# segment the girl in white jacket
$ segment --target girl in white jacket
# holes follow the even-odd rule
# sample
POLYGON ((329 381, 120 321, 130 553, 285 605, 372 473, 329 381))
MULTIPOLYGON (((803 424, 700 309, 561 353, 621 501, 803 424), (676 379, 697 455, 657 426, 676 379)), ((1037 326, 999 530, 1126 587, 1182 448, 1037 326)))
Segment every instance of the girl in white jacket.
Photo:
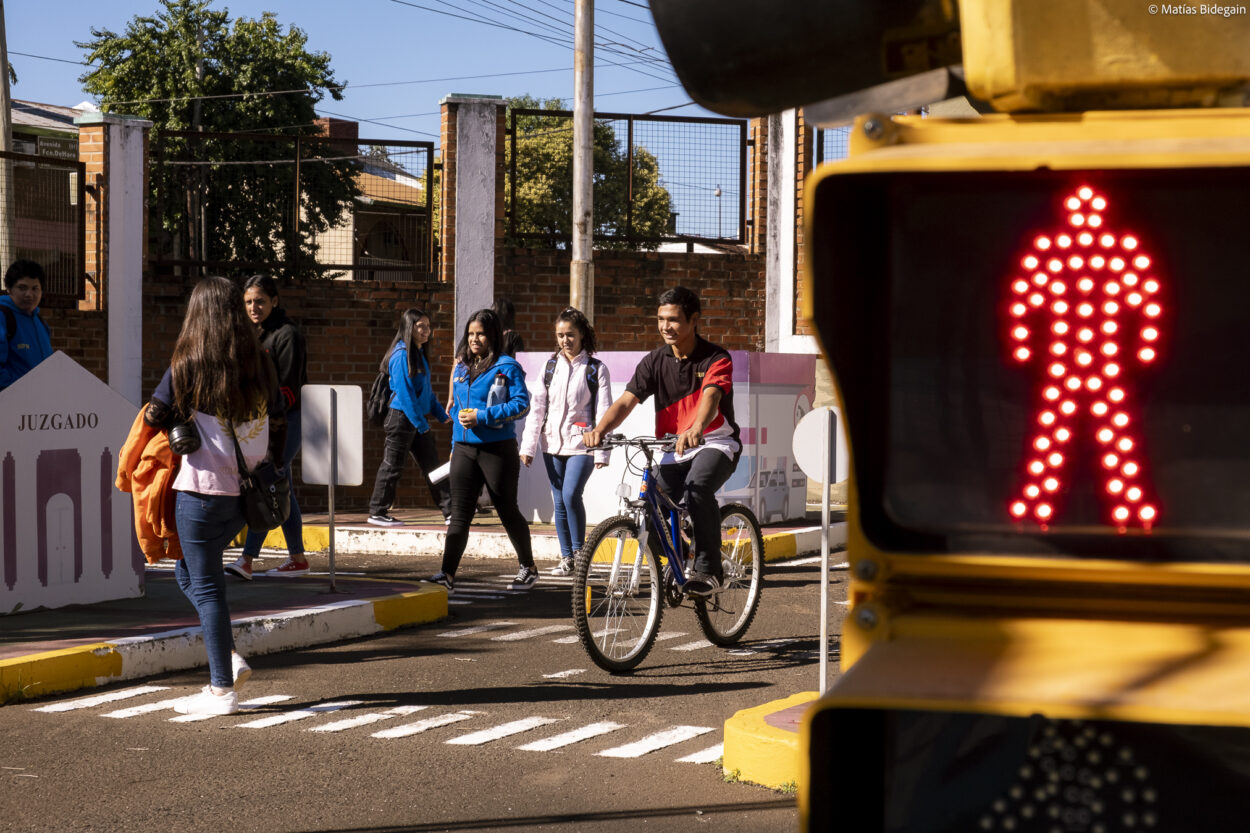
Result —
POLYGON ((540 447, 551 486, 554 506, 554 521, 561 550, 561 563, 551 571, 555 575, 572 575, 575 555, 584 546, 586 517, 582 493, 593 468, 602 468, 608 464, 608 450, 586 450, 581 434, 596 425, 613 400, 607 366, 594 357, 595 338, 592 326, 581 311, 569 306, 557 316, 555 331, 558 350, 547 362, 541 387, 533 396, 520 451, 520 460, 529 467, 540 447))

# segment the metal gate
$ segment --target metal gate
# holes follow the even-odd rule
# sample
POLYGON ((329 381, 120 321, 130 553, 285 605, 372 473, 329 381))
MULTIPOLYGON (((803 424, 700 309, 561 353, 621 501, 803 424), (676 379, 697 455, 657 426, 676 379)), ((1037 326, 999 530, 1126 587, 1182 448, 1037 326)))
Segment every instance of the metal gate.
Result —
POLYGON ((16 258, 37 261, 45 270, 42 303, 48 306, 72 306, 85 296, 85 165, 81 162, 50 157, 0 151, 0 194, 3 198, 0 217, 0 269, 6 269, 16 258))

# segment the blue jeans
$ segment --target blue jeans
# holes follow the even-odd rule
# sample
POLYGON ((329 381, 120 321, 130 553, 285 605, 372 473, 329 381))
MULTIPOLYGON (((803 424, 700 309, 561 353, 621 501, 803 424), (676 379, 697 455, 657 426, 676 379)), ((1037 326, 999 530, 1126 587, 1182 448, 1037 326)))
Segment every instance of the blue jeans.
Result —
POLYGON ((589 477, 593 471, 594 459, 592 455, 552 455, 544 453, 543 458, 551 486, 554 508, 554 521, 560 546, 562 558, 572 558, 573 552, 582 549, 585 541, 586 514, 582 494, 589 477))
POLYGON ((184 556, 176 565, 175 576, 179 586, 194 606, 199 617, 208 659, 211 685, 229 689, 234 686, 230 654, 234 646, 227 600, 223 561, 224 549, 245 524, 238 495, 210 495, 179 491, 176 495, 175 514, 176 525, 184 556))
MULTIPOLYGON (((296 490, 292 488, 290 494, 290 514, 281 527, 286 543, 288 553, 292 560, 304 562, 305 558, 302 536, 302 514, 296 498, 296 490)), ((301 437, 301 411, 297 409, 286 414, 287 430, 282 462, 290 477, 291 464, 300 447, 301 437)), ((243 554, 253 557, 258 555, 268 531, 256 531, 249 529, 243 548, 243 554)))

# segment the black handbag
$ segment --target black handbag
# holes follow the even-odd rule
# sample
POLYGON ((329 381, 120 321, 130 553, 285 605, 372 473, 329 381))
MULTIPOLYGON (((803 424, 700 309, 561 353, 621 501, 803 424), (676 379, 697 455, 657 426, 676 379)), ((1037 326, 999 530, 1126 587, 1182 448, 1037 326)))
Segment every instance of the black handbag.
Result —
POLYGON ((235 448, 239 472, 240 502, 249 530, 266 531, 279 527, 290 516, 290 482, 286 471, 267 459, 258 464, 253 470, 248 470, 232 422, 231 433, 235 448))

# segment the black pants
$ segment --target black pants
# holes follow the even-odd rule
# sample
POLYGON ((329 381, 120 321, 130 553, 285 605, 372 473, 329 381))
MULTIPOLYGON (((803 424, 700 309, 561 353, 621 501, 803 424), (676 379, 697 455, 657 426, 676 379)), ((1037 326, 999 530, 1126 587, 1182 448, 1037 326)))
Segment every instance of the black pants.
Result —
POLYGON ((454 576, 467 544, 470 525, 477 507, 477 498, 484 484, 522 567, 534 567, 529 525, 518 507, 517 496, 520 467, 518 445, 515 438, 492 443, 474 444, 456 442, 450 466, 451 520, 446 537, 442 565, 443 572, 454 576))
POLYGON ((734 472, 733 459, 713 448, 705 448, 688 461, 658 466, 660 484, 674 501, 680 501, 684 495, 693 527, 694 569, 722 579, 720 509, 715 494, 734 472))
POLYGON ((430 481, 429 473, 440 465, 434 442, 429 431, 421 435, 401 410, 391 408, 384 424, 386 435, 383 458, 376 475, 374 490, 370 502, 370 513, 375 515, 387 512, 394 502, 396 490, 406 457, 410 454, 417 463, 433 498, 445 517, 450 517, 450 492, 446 479, 437 484, 430 481))

